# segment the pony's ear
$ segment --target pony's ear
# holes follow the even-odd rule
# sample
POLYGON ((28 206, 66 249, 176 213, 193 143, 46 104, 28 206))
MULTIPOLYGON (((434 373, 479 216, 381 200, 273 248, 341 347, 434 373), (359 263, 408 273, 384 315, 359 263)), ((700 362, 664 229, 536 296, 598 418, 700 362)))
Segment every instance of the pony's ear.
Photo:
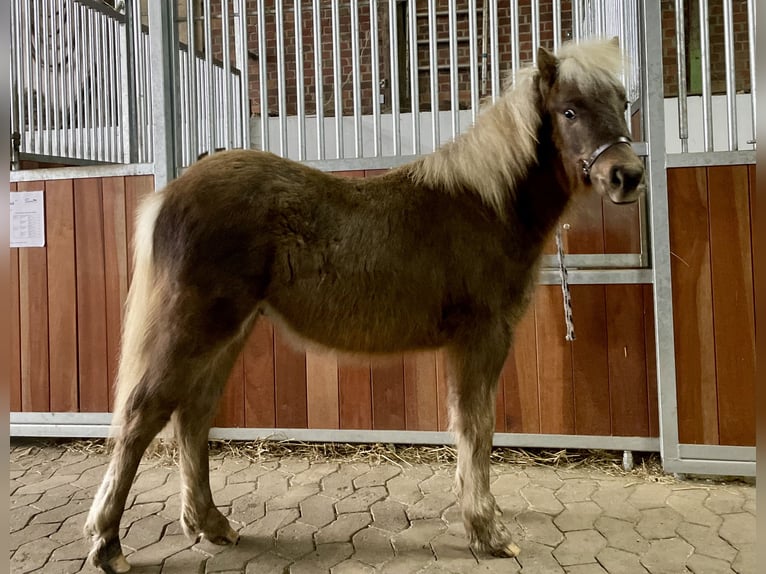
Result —
POLYGON ((539 73, 541 91, 544 93, 552 86, 556 78, 558 66, 558 60, 555 55, 554 55, 541 45, 538 49, 537 61, 539 73))

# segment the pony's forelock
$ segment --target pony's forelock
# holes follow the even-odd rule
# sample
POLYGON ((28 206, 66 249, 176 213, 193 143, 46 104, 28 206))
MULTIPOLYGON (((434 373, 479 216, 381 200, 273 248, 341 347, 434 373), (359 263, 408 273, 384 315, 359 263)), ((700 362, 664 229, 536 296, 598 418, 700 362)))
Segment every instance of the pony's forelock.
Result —
POLYGON ((592 39, 573 43, 565 43, 557 54, 559 60, 558 75, 559 81, 572 83, 583 93, 601 89, 606 85, 618 86, 622 84, 620 76, 629 72, 629 62, 615 42, 598 39, 592 39))

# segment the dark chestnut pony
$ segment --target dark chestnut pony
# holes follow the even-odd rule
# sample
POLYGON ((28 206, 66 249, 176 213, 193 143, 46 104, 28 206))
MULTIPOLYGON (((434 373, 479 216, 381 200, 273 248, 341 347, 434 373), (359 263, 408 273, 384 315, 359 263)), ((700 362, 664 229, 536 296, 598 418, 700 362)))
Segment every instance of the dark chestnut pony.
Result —
POLYGON ((203 536, 217 544, 236 543, 238 535, 215 506, 209 484, 208 431, 227 377, 254 323, 263 314, 307 344, 350 355, 377 355, 444 347, 449 361, 449 405, 458 451, 456 479, 468 538, 473 549, 511 557, 519 551, 499 518, 489 484, 489 462, 495 418, 496 385, 518 321, 527 306, 537 278, 542 248, 573 198, 594 189, 616 203, 633 202, 645 188, 643 163, 631 148, 625 118, 626 95, 619 79, 622 57, 614 40, 565 45, 556 56, 540 48, 537 67, 521 70, 495 103, 484 108, 471 130, 432 154, 373 179, 343 179, 268 153, 241 150, 216 153, 196 163, 163 190, 147 198, 139 211, 135 244, 135 271, 128 299, 119 371, 112 460, 91 508, 84 531, 93 538, 92 563, 111 573, 129 570, 117 535, 124 505, 142 454, 158 432, 172 419, 180 452, 183 529, 191 536, 203 536))

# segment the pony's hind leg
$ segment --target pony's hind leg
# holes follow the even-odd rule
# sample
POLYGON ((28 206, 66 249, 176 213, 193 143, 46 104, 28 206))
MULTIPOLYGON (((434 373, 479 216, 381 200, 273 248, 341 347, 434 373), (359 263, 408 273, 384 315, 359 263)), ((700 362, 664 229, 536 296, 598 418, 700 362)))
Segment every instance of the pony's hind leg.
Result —
POLYGON ((511 536, 497 515, 497 505, 489 486, 490 455, 495 424, 495 409, 496 391, 499 378, 510 344, 510 326, 499 321, 494 327, 485 325, 474 331, 459 344, 455 344, 447 349, 450 388, 449 401, 452 428, 456 436, 458 455, 456 481, 461 501, 466 532, 474 550, 488 552, 494 555, 512 557, 518 555, 519 549, 511 540, 511 536))

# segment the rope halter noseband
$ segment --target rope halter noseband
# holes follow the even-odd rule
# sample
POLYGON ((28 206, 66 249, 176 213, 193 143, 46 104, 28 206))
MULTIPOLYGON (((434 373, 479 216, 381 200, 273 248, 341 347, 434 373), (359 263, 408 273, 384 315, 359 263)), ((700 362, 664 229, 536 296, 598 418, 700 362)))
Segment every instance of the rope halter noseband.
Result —
POLYGON ((613 146, 621 144, 626 144, 630 145, 632 143, 629 137, 621 136, 616 139, 616 140, 603 144, 594 150, 588 159, 581 159, 581 168, 586 178, 589 178, 592 167, 601 155, 613 146))

